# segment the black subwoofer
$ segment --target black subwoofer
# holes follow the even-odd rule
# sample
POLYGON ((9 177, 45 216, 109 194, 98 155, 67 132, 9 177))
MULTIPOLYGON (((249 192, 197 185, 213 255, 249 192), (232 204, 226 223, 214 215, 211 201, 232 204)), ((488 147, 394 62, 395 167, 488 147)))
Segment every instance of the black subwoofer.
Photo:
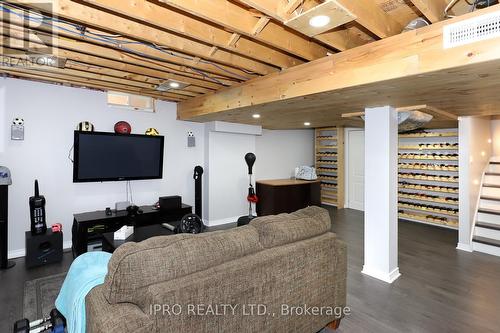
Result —
POLYGON ((25 232, 26 240, 26 265, 28 268, 61 261, 63 254, 63 233, 61 232, 54 233, 48 228, 45 234, 38 235, 34 235, 29 231, 25 232))
POLYGON ((7 256, 8 254, 8 185, 0 185, 0 269, 7 269, 13 267, 15 264, 15 262, 9 261, 7 256))

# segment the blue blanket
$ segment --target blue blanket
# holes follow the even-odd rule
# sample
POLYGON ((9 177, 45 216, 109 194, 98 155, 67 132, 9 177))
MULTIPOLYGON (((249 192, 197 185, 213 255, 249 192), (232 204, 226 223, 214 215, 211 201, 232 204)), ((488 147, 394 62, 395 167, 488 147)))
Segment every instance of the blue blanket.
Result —
POLYGON ((60 292, 56 300, 56 307, 66 319, 67 323, 67 333, 85 333, 86 327, 85 298, 89 291, 96 286, 102 284, 107 273, 107 266, 111 257, 111 253, 101 252, 88 252, 77 257, 72 264, 66 277, 60 292))

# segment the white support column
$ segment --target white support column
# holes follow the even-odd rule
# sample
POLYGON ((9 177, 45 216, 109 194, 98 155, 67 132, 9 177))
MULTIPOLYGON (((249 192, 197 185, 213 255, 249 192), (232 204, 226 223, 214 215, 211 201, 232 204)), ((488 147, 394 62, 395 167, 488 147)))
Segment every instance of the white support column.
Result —
POLYGON ((389 283, 395 281, 400 275, 398 265, 398 211, 397 202, 398 188, 397 184, 398 178, 398 122, 397 113, 394 108, 387 106, 376 108, 367 108, 365 114, 365 208, 364 221, 365 225, 364 262, 362 273, 389 283))

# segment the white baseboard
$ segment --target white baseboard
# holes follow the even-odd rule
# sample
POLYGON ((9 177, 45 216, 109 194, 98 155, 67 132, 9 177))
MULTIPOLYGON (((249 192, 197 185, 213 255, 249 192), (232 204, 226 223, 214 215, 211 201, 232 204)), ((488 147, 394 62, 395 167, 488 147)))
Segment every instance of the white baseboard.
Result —
POLYGON ((401 275, 399 271, 399 268, 396 268, 392 271, 388 273, 382 271, 367 267, 364 265, 361 273, 385 282, 390 284, 397 280, 401 275))
POLYGON ((206 221, 206 225, 209 227, 217 226, 232 223, 236 223, 240 216, 236 216, 234 217, 227 218, 223 219, 213 220, 206 221))
POLYGON ((458 243, 456 249, 468 252, 473 252, 473 250, 471 244, 462 243, 458 243))
MULTIPOLYGON (((10 251, 8 253, 8 259, 12 259, 24 257, 26 253, 24 247, 23 249, 19 249, 10 251)), ((63 249, 71 249, 72 246, 72 242, 70 241, 66 241, 64 242, 63 243, 63 249)))

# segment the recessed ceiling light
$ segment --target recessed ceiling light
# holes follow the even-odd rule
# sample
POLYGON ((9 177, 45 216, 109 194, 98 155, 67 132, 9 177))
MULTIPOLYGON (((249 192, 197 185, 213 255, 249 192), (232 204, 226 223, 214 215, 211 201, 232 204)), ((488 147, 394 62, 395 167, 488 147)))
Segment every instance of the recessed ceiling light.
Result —
POLYGON ((312 124, 309 122, 304 122, 305 127, 306 126, 310 126, 312 124))
POLYGON ((172 82, 174 81, 170 82, 169 81, 169 86, 172 88, 179 88, 180 86, 181 85, 177 82, 172 82))
POLYGON ((254 114, 251 116, 255 119, 259 119, 260 118, 260 114, 254 114))
POLYGON ((309 25, 313 27, 318 28, 323 27, 330 23, 330 17, 329 17, 325 15, 319 15, 312 17, 309 21, 309 25))

